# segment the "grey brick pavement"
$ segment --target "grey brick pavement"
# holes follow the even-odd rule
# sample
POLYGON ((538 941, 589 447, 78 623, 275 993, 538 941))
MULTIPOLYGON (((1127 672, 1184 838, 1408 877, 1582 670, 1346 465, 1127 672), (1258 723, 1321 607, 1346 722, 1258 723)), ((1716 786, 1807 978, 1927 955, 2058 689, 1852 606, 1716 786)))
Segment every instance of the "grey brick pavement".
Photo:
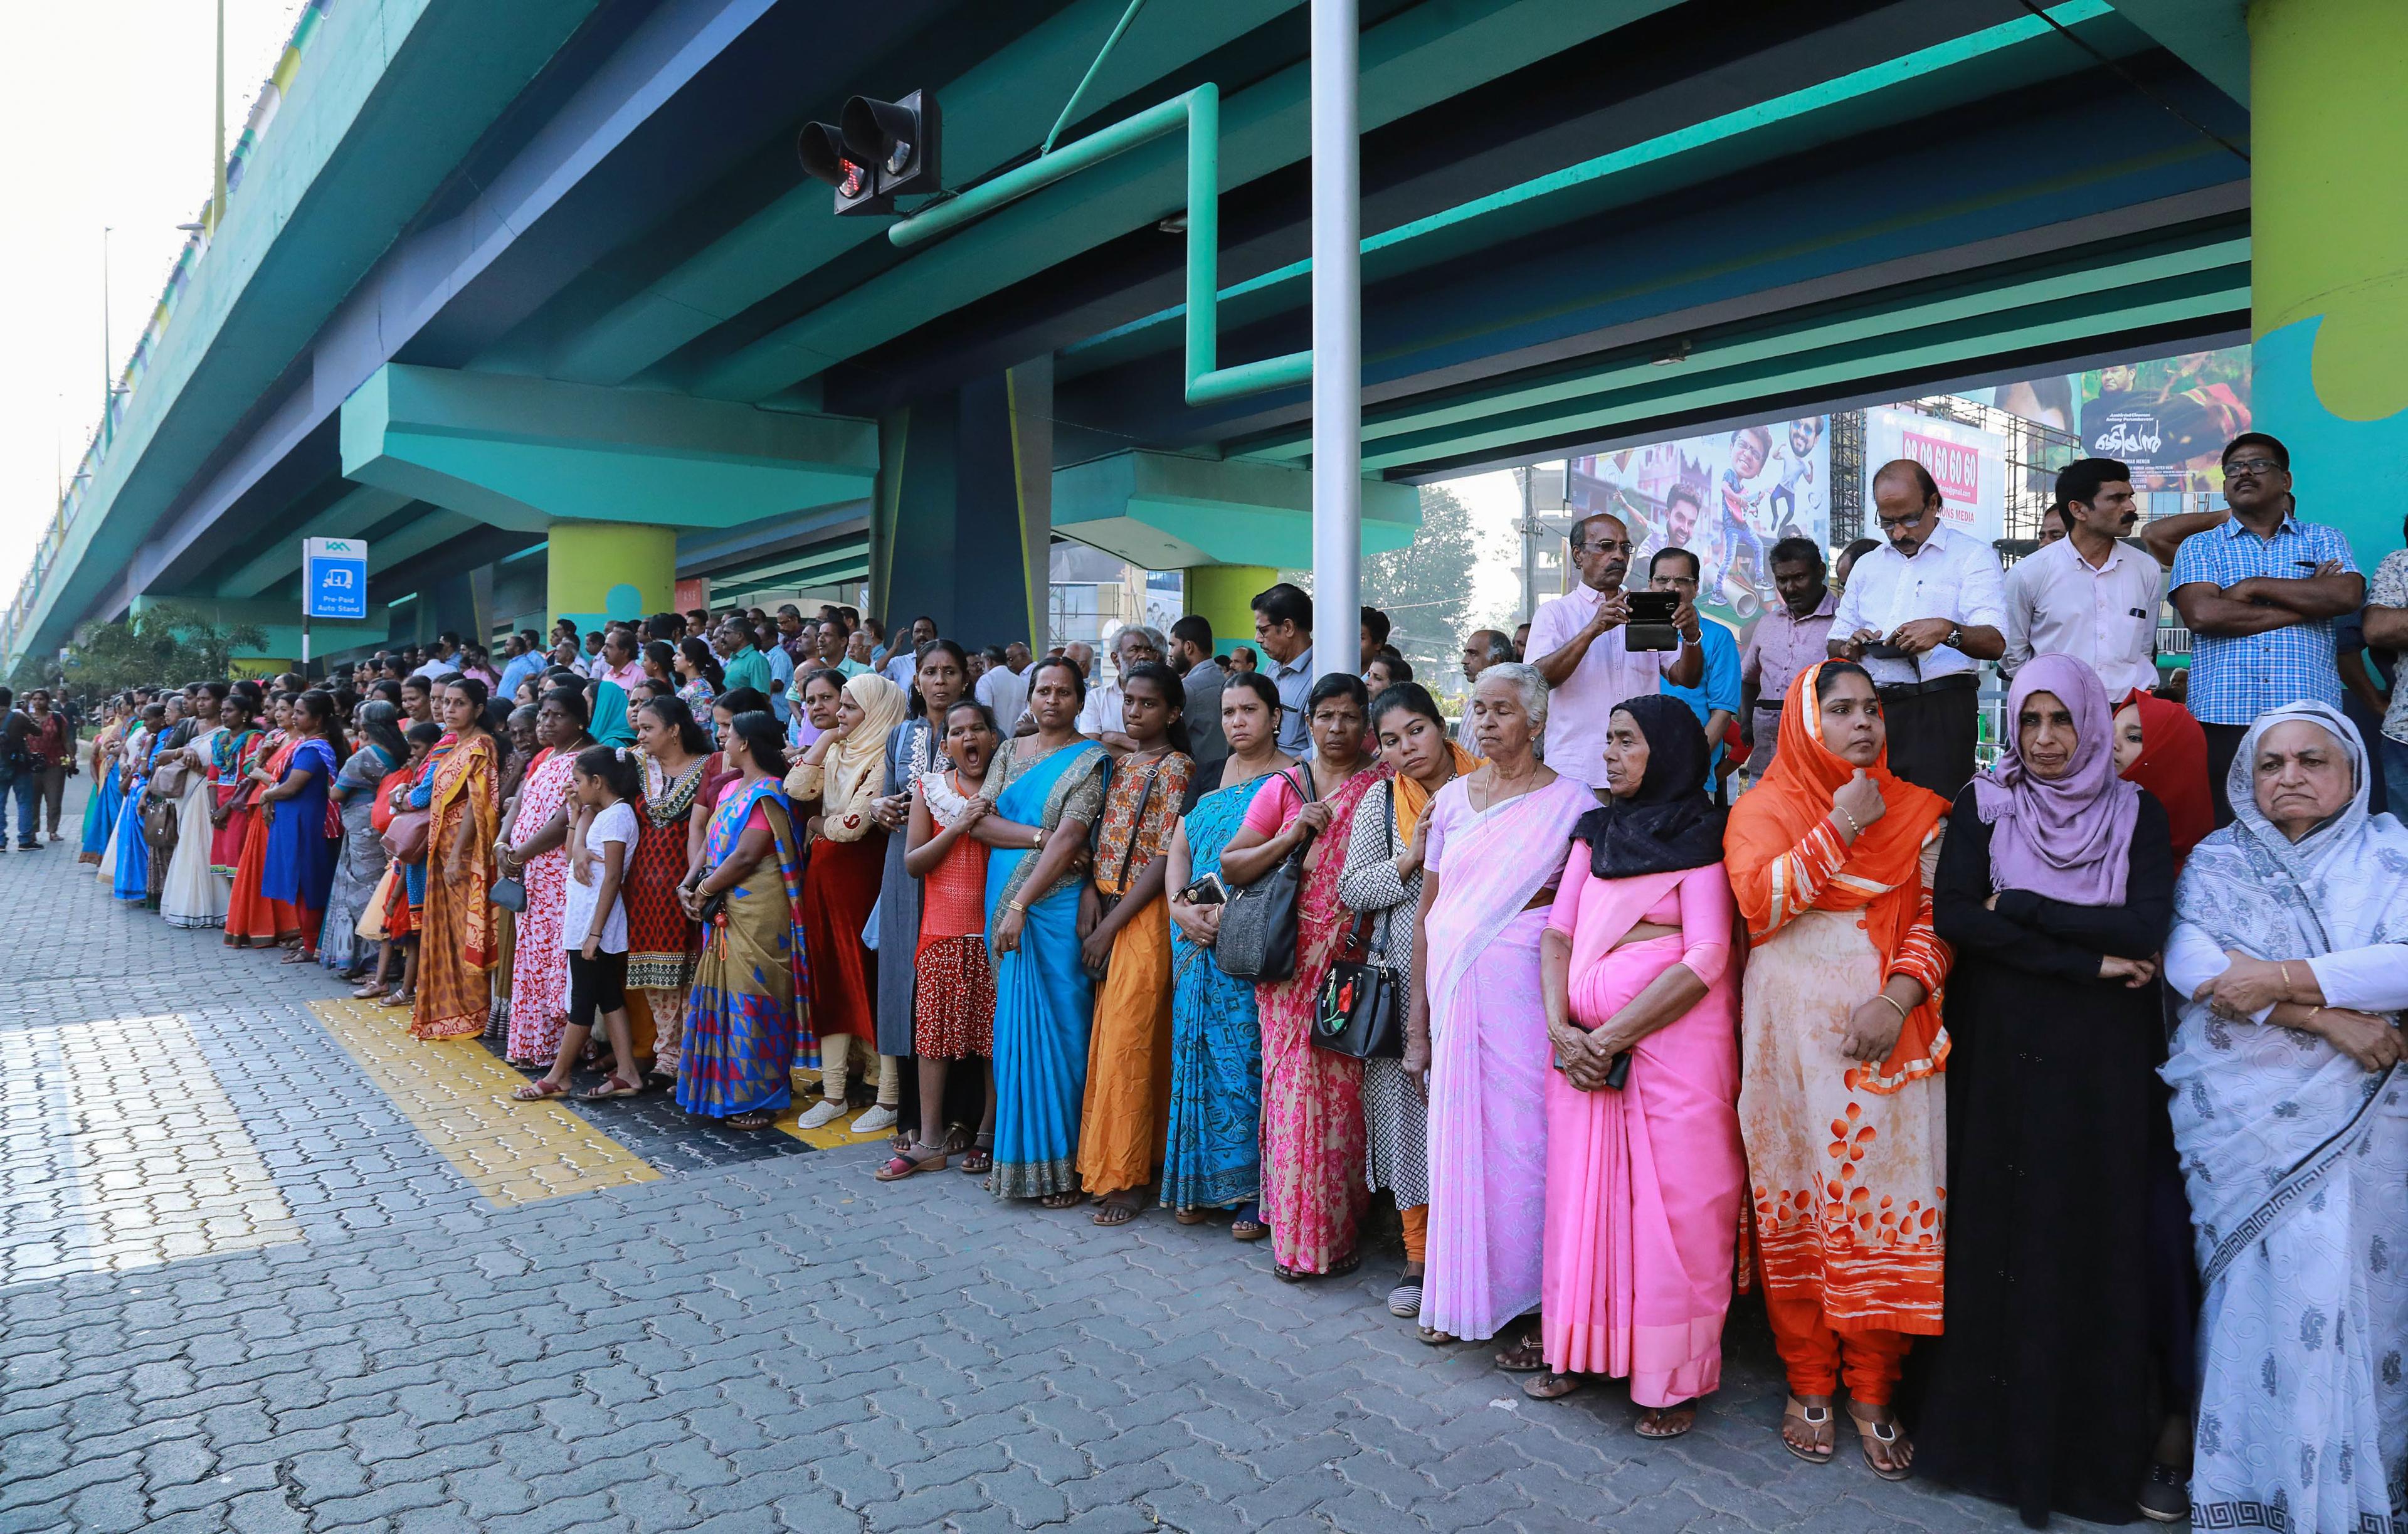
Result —
MULTIPOLYGON (((122 1067, 224 1094, 298 1229, 248 1249, 99 1271, 79 1253, 78 1162, 111 1125, 76 1101, 11 1112, 0 1161, 0 1227, 11 1264, 0 1287, 0 1531, 563 1530, 1455 1529, 1974 1531, 2015 1527, 2006 1509, 1873 1478, 1853 1455, 1813 1468, 1784 1454, 1773 1433, 1782 1392, 1754 1313, 1738 1320, 1726 1383, 1688 1439, 1658 1445, 1633 1436, 1629 1405, 1603 1389, 1543 1407, 1526 1402, 1480 1349, 1428 1349, 1380 1305, 1392 1260, 1339 1283, 1288 1287, 1270 1278, 1268 1252, 1154 1214, 1122 1230, 995 1200, 951 1171, 880 1186, 867 1150, 782 1156, 673 1174, 643 1185, 495 1210, 449 1168, 305 1011, 332 982, 114 907, 62 845, 0 861, 0 1034, 178 1017, 190 1048, 122 1067)), ((7 1080, 20 1105, 48 1076, 7 1080)))

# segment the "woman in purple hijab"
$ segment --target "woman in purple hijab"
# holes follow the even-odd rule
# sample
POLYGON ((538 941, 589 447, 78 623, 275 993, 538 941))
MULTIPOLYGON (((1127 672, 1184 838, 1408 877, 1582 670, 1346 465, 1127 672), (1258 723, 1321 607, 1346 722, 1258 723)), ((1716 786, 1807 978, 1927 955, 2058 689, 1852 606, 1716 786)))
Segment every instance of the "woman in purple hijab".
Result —
POLYGON ((2027 1526, 2044 1527, 2052 1511, 2103 1523, 2128 1522, 2149 1478, 2160 1416, 2152 1402, 2146 1245, 2151 1119, 2166 1117, 2165 1092, 2155 1074, 2164 1041, 2156 964, 2172 919, 2172 859, 2166 814, 2156 799, 2114 773, 2111 703, 2097 676, 2078 659, 2042 654, 2020 669, 2010 691, 2001 758, 1956 797, 1934 883, 1935 930, 1956 950, 1946 995, 1949 1166, 1944 1333, 1930 1348, 1916 1440, 1918 1471, 2017 1507, 2027 1526))

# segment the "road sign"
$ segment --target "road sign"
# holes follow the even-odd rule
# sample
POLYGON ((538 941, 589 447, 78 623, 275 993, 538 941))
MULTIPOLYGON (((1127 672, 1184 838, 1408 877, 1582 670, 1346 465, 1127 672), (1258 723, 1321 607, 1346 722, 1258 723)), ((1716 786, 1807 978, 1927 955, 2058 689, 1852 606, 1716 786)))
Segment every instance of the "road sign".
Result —
POLYGON ((304 617, 312 619, 362 620, 367 618, 367 544, 361 539, 314 538, 305 539, 304 566, 304 617))

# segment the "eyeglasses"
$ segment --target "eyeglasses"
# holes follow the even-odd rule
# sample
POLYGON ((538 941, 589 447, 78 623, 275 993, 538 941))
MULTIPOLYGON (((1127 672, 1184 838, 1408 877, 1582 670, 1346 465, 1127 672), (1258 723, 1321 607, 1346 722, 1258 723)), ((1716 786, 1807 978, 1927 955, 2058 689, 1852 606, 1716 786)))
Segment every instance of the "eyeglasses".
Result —
POLYGON ((1895 532, 1920 524, 1928 513, 1927 509, 1920 509, 1907 516, 1896 518, 1877 515, 1877 523, 1885 531, 1895 532))
POLYGON ((2281 469, 2281 466, 2269 457, 2253 457, 2229 461, 2224 466, 2227 473, 2262 474, 2281 469))
POLYGON ((1575 552, 1584 550, 1609 553, 1618 552, 1627 555, 1635 551, 1637 545, 1633 540, 1589 540, 1584 543, 1575 542, 1571 546, 1575 552))

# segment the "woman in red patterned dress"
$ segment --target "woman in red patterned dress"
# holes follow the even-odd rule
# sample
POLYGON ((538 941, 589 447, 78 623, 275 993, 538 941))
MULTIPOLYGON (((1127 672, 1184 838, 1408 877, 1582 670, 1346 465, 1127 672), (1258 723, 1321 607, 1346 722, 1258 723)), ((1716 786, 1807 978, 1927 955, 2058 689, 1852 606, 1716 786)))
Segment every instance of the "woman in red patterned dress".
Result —
POLYGON ((587 732, 588 710, 583 692, 565 685, 544 693, 538 709, 538 738, 545 748, 531 764, 500 837, 500 874, 522 879, 527 904, 518 915, 506 1059, 514 1066, 550 1066, 566 1022, 567 996, 566 953, 560 941, 568 875, 565 846, 567 830, 567 804, 576 753, 595 742, 587 732))
POLYGON ((638 840, 627 860, 623 882, 628 924, 627 985, 645 991, 654 1025, 653 1074, 676 1081, 680 1062, 680 1039, 694 960, 699 952, 699 926, 685 914, 677 891, 690 869, 691 833, 703 785, 722 771, 722 759, 682 699, 658 695, 638 707, 634 720, 642 757, 644 789, 638 819, 638 840))

